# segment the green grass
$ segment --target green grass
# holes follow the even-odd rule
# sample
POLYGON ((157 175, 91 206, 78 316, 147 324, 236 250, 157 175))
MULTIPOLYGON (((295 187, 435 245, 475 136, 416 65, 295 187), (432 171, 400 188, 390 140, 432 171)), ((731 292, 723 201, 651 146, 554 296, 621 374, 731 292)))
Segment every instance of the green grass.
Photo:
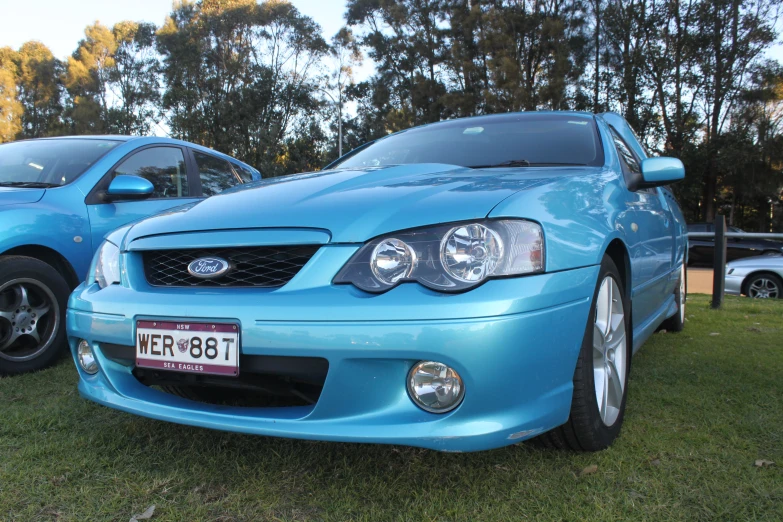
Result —
POLYGON ((710 311, 706 296, 694 296, 689 302, 686 332, 656 334, 634 358, 625 426, 614 447, 594 455, 539 449, 530 443, 474 454, 446 454, 412 448, 296 441, 239 435, 173 425, 117 412, 82 400, 75 389, 77 374, 69 361, 37 374, 0 380, 0 520, 126 520, 155 504, 153 521, 174 520, 424 520, 428 521, 477 520, 783 520, 783 303, 728 299, 724 311, 710 311), (754 467, 756 458, 777 462, 772 467, 754 467), (596 464, 595 473, 581 475, 582 469, 596 464))

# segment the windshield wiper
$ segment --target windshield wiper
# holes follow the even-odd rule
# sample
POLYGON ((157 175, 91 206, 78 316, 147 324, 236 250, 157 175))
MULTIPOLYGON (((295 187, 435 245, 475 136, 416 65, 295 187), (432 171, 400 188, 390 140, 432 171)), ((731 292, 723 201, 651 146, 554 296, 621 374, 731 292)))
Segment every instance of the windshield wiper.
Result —
POLYGON ((48 188, 60 186, 56 184, 43 182, 30 182, 11 181, 7 182, 0 182, 0 186, 14 187, 35 188, 48 188))
POLYGON ((526 160, 512 160, 495 164, 467 166, 467 168, 477 169, 482 168, 493 168, 516 167, 525 167, 548 166, 587 166, 583 163, 555 162, 538 162, 532 163, 526 160))
POLYGON ((529 161, 524 159, 520 160, 513 160, 499 163, 495 164, 481 165, 476 165, 468 166, 468 168, 474 168, 472 169, 483 168, 491 168, 514 167, 525 167, 531 165, 529 161))

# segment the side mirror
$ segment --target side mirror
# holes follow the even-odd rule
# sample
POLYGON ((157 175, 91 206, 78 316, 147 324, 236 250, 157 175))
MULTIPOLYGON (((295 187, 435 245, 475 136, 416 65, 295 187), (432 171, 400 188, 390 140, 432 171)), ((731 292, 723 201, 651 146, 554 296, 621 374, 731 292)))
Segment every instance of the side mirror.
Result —
POLYGON ((641 164, 642 180, 639 188, 650 188, 669 184, 684 179, 685 175, 684 165, 679 159, 666 157, 653 157, 644 159, 641 164))
POLYGON ((111 182, 103 198, 105 201, 126 200, 138 200, 145 199, 151 196, 154 190, 153 184, 149 181, 138 176, 126 175, 117 175, 111 182))

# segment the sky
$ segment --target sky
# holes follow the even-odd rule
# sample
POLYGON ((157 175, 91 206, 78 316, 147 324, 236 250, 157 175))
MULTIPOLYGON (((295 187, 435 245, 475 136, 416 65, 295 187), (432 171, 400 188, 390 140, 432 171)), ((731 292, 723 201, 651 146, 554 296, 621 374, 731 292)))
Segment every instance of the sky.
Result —
MULTIPOLYGON (((78 0, 71 2, 60 0, 0 0, 0 47, 5 46, 16 48, 28 40, 39 40, 48 46, 58 58, 64 58, 72 53, 83 36, 84 27, 97 20, 109 27, 122 20, 128 20, 152 22, 160 27, 171 10, 172 0, 78 0)), ((327 40, 338 31, 343 24, 343 15, 345 11, 345 0, 291 0, 301 13, 309 16, 319 23, 327 40)))

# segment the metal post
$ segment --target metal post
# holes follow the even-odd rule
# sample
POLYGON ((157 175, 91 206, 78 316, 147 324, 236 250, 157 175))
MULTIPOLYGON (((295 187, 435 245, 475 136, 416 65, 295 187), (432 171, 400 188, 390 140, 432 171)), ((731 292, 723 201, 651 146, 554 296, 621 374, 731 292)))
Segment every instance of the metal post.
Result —
POLYGON ((726 260, 727 247, 726 232, 726 224, 724 215, 717 215, 715 220, 714 257, 713 291, 711 307, 718 310, 722 305, 724 299, 726 260))

